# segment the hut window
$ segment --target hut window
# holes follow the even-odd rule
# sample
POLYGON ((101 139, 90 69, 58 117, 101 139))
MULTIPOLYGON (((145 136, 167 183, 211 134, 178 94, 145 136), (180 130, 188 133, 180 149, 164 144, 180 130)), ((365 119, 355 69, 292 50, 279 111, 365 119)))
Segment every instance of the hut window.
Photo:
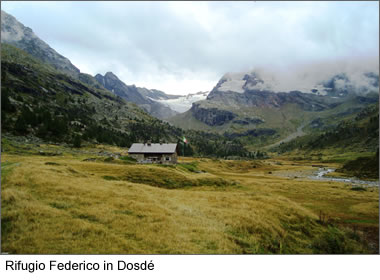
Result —
POLYGON ((170 159, 170 157, 166 157, 166 160, 169 161, 170 159))

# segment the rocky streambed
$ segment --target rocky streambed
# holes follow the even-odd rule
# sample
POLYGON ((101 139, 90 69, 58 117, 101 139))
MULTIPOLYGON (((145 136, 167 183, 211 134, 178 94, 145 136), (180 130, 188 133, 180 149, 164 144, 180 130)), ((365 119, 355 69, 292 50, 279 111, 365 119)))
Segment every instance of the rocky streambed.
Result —
POLYGON ((289 170, 285 171, 285 170, 273 172, 274 175, 295 179, 305 179, 305 178, 313 180, 326 181, 341 182, 353 185, 359 185, 363 187, 374 187, 379 186, 379 181, 373 181, 363 180, 353 177, 343 177, 325 176, 328 174, 335 171, 335 168, 327 167, 320 167, 318 168, 307 168, 299 170, 289 170))
POLYGON ((320 168, 311 176, 308 177, 311 179, 327 181, 343 182, 352 184, 356 184, 364 186, 379 186, 379 181, 371 181, 361 180, 357 178, 332 177, 328 176, 329 177, 324 176, 328 174, 335 171, 335 169, 331 168, 320 168))

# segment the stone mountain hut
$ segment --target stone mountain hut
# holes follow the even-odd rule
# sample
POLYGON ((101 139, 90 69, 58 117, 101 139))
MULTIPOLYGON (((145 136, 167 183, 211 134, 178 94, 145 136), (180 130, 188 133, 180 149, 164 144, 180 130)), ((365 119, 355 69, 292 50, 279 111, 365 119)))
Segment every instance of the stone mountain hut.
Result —
POLYGON ((169 164, 173 164, 177 163, 177 151, 176 153, 177 144, 173 143, 153 143, 147 142, 149 143, 133 143, 128 152, 129 156, 134 158, 140 163, 154 163, 169 164))

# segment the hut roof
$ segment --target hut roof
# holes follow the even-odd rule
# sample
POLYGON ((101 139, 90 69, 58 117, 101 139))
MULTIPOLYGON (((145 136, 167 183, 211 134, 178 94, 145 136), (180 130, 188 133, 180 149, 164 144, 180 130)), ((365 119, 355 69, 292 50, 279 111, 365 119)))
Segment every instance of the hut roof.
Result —
POLYGON ((167 154, 175 153, 177 144, 173 143, 167 143, 169 144, 163 143, 155 143, 149 144, 137 143, 133 143, 129 150, 128 149, 128 153, 169 153, 167 154))

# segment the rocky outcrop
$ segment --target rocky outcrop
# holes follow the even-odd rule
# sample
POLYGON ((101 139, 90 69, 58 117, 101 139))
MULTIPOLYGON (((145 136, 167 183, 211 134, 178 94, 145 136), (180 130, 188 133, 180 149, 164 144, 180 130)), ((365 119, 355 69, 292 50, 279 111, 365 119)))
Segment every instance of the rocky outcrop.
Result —
POLYGON ((84 83, 88 84, 89 85, 98 89, 105 89, 94 77, 88 74, 82 73, 80 73, 78 79, 84 83))
POLYGON ((223 110, 221 110, 217 108, 204 108, 199 105, 201 104, 194 103, 191 109, 191 111, 194 117, 198 120, 207 124, 211 126, 219 126, 224 124, 230 121, 236 117, 237 116, 236 114, 229 111, 223 110))
POLYGON ((111 72, 107 72, 103 77, 101 74, 96 74, 95 78, 101 85, 115 94, 130 102, 132 102, 139 105, 149 103, 138 91, 136 87, 137 86, 131 85, 133 86, 128 86, 119 79, 115 74, 111 72))
POLYGON ((245 117, 247 118, 233 120, 232 122, 237 124, 244 125, 255 124, 259 124, 264 123, 264 120, 263 120, 259 118, 251 118, 245 117))
POLYGON ((286 104, 296 104, 307 111, 321 111, 330 107, 329 106, 328 97, 324 98, 319 96, 303 93, 298 91, 284 92, 279 92, 277 93, 265 90, 246 90, 242 93, 226 92, 221 92, 213 89, 212 96, 207 98, 208 103, 219 103, 227 106, 242 107, 278 108, 286 104))

